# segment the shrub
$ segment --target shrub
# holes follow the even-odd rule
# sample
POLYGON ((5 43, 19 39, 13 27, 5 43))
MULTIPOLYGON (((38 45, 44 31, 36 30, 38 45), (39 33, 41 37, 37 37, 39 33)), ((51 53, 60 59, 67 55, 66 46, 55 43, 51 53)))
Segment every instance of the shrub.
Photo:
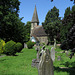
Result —
POLYGON ((3 48, 5 44, 5 41, 1 40, 0 41, 0 53, 3 53, 3 48))
POLYGON ((15 55, 16 51, 17 53, 16 48, 16 42, 15 42, 11 40, 12 41, 9 41, 4 45, 3 50, 4 50, 4 54, 9 55, 15 55))
POLYGON ((0 43, 2 39, 0 37, 0 43))
POLYGON ((16 49, 18 53, 19 52, 21 51, 23 47, 21 43, 19 41, 16 45, 16 49))
POLYGON ((29 49, 33 48, 33 47, 35 43, 35 42, 28 41, 27 44, 27 46, 29 49))

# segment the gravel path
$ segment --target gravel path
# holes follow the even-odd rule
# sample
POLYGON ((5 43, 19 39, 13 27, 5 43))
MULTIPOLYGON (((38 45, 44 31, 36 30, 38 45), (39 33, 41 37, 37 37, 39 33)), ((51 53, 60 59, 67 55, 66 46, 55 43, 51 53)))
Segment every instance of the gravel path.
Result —
POLYGON ((0 58, 5 56, 7 55, 1 55, 0 58))

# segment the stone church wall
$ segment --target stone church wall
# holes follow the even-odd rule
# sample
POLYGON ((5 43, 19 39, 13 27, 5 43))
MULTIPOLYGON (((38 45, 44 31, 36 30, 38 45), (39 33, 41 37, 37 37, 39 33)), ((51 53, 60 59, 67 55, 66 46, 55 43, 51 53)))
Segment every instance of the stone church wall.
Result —
POLYGON ((43 36, 41 37, 37 37, 37 39, 38 39, 40 43, 44 43, 47 44, 48 43, 48 39, 47 36, 43 36))

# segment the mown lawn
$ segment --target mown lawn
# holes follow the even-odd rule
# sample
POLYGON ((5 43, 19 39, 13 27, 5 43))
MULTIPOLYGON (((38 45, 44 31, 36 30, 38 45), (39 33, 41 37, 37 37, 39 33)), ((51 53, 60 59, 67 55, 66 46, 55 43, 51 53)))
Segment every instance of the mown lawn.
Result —
MULTIPOLYGON (((16 55, 18 56, 5 56, 0 58, 0 75, 38 75, 38 71, 37 68, 35 68, 31 67, 32 62, 33 61, 31 60, 36 58, 36 53, 35 49, 23 49, 21 53, 17 53, 16 55)), ((71 59, 69 59, 68 55, 67 57, 65 53, 61 53, 62 51, 62 50, 58 48, 54 51, 56 51, 56 56, 55 54, 56 58, 54 62, 54 75, 75 75, 75 56, 71 59), (60 56, 61 56, 61 61, 57 61, 57 57, 60 56), (66 69, 63 69, 65 67, 70 67, 66 69), (61 68, 62 66, 63 68, 61 68), (69 69, 70 68, 72 69, 69 69)), ((50 48, 52 47, 48 47, 46 48, 50 48)))

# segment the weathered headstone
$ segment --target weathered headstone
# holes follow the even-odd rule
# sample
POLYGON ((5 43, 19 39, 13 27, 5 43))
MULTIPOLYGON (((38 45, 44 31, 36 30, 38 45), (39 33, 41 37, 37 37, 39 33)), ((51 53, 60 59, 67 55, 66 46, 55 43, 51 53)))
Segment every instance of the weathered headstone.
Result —
POLYGON ((28 48, 26 43, 24 43, 24 48, 28 48))
POLYGON ((32 65, 31 63, 32 67, 34 67, 38 68, 39 61, 36 60, 38 59, 33 59, 32 61, 32 65))
POLYGON ((51 58, 54 62, 55 58, 55 51, 53 46, 51 49, 51 58))
POLYGON ((39 63, 40 57, 40 48, 38 46, 37 51, 37 60, 39 63))
POLYGON ((54 50, 56 47, 56 39, 54 39, 54 50))
POLYGON ((51 58, 50 52, 47 48, 45 52, 44 50, 42 53, 42 57, 41 55, 40 61, 38 67, 38 75, 54 75, 53 64, 53 62, 51 58))

